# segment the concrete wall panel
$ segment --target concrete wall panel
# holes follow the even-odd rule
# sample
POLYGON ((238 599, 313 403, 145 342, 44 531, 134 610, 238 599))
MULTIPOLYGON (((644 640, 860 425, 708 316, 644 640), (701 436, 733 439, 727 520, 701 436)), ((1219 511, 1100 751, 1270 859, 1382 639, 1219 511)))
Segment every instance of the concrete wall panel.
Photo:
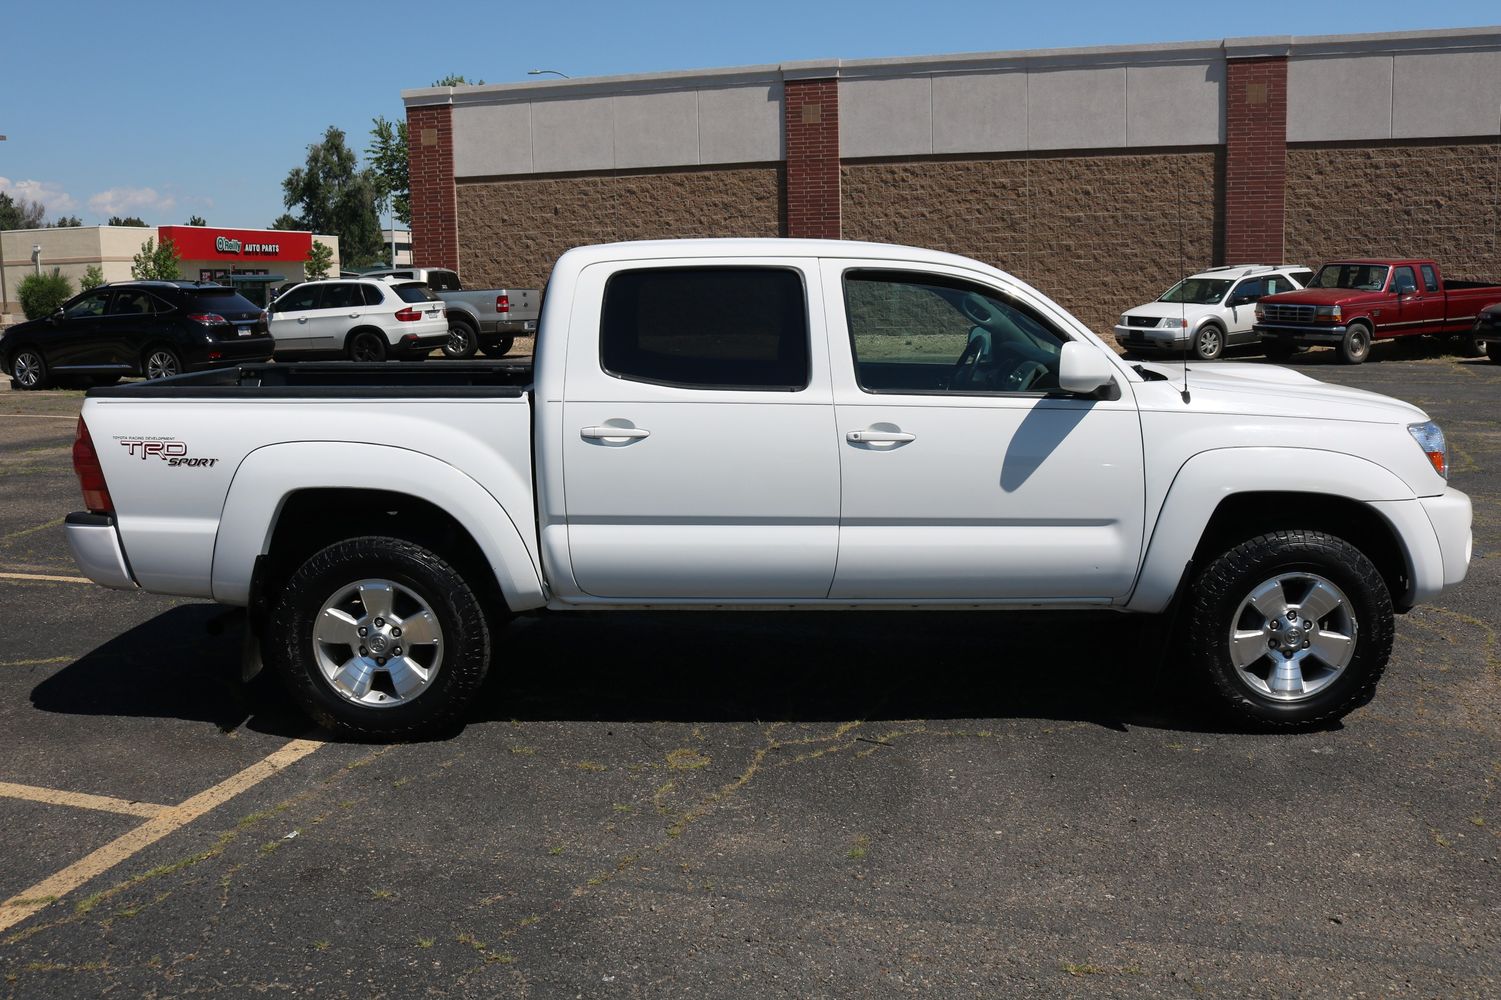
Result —
POLYGON ((1501 49, 1479 51, 1418 54, 1399 54, 1393 57, 1394 69, 1392 132, 1393 138, 1496 135, 1501 128, 1501 49))
POLYGON ((842 80, 839 85, 840 145, 842 155, 847 158, 905 155, 924 155, 933 153, 933 130, 931 80, 924 76, 842 80))
POLYGON ((782 85, 761 84, 737 87, 700 89, 698 93, 698 162, 703 164, 768 162, 782 159, 781 113, 782 85))
POLYGON ((535 101, 531 107, 533 138, 533 165, 536 172, 554 172, 611 169, 614 165, 613 101, 609 96, 571 100, 535 101))
POLYGON ((1126 68, 1126 145, 1131 146, 1211 145, 1224 141, 1222 115, 1225 68, 1222 61, 1207 61, 1197 64, 1145 66, 1131 66, 1126 68))
POLYGON ((634 168, 698 163, 698 113, 697 92, 692 90, 614 96, 614 166, 618 168, 634 168))
POLYGON ((1126 83, 1124 66, 1030 72, 1028 81, 1029 93, 1028 133, 1030 149, 1120 148, 1126 145, 1125 110, 1126 83))
POLYGON ((531 105, 527 103, 455 107, 453 114, 454 144, 454 168, 457 176, 526 173, 533 173, 531 118, 531 105))
POLYGON ((1292 58, 1288 66, 1288 142, 1327 141, 1389 138, 1391 133, 1392 57, 1386 53, 1345 57, 1317 58, 1292 58))
POLYGON ((935 76, 932 80, 933 130, 933 152, 938 153, 958 153, 1024 150, 1027 143, 1027 75, 1023 72, 1001 72, 935 76))

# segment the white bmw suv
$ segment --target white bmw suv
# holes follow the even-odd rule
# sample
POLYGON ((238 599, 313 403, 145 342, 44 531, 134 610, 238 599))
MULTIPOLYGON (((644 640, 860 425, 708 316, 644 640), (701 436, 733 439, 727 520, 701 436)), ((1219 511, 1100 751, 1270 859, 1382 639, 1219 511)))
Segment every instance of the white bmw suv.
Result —
POLYGON ((419 360, 446 342, 448 326, 444 304, 423 282, 390 278, 343 278, 314 280, 297 284, 280 295, 266 310, 277 357, 343 356, 355 361, 378 362, 389 358, 419 360))
POLYGON ((1303 288, 1312 277, 1312 270, 1300 265, 1236 265, 1211 268, 1181 280, 1155 301, 1133 308, 1122 314, 1114 330, 1119 346, 1130 352, 1191 350, 1199 360, 1214 360, 1229 346, 1260 343, 1253 330, 1255 303, 1264 296, 1303 288))

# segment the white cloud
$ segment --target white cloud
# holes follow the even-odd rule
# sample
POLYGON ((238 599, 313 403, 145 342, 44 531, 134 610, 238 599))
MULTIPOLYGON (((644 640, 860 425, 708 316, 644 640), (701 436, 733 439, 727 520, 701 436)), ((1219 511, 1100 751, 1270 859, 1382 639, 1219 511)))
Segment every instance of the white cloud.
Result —
POLYGON ((77 207, 77 202, 55 182, 27 179, 14 181, 0 175, 0 190, 16 198, 23 198, 43 204, 53 215, 71 210, 77 207))
POLYGON ((177 201, 171 194, 159 194, 153 187, 133 188, 120 187, 106 190, 98 193, 89 198, 88 205, 91 210, 100 215, 114 215, 135 214, 142 209, 153 209, 163 212, 169 211, 175 207, 177 201))

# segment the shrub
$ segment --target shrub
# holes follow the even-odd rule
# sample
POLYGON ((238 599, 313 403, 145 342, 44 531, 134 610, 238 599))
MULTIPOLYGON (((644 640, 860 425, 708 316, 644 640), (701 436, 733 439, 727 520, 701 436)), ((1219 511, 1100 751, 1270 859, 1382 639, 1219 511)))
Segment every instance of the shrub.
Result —
POLYGON ((80 281, 81 290, 88 290, 96 287, 104 283, 104 277, 102 269, 99 265, 89 265, 86 269, 80 281))
POLYGON ((53 268, 50 273, 28 275, 19 285, 18 292, 24 314, 30 320, 43 318, 51 315, 74 294, 71 280, 61 275, 59 268, 53 268))
POLYGON ((141 252, 133 256, 132 275, 136 280, 176 280, 180 275, 179 263, 180 258, 171 239, 165 239, 158 245, 154 238, 149 238, 141 245, 141 252))

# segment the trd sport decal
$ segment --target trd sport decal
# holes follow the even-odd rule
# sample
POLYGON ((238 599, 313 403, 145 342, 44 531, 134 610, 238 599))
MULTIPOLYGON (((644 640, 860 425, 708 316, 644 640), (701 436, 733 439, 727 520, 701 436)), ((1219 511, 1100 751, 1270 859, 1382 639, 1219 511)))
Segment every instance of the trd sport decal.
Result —
POLYGON ((216 458, 188 457, 188 449, 185 443, 170 439, 129 439, 117 438, 118 443, 125 447, 130 455, 144 461, 151 457, 159 458, 171 467, 213 467, 220 460, 216 458))

